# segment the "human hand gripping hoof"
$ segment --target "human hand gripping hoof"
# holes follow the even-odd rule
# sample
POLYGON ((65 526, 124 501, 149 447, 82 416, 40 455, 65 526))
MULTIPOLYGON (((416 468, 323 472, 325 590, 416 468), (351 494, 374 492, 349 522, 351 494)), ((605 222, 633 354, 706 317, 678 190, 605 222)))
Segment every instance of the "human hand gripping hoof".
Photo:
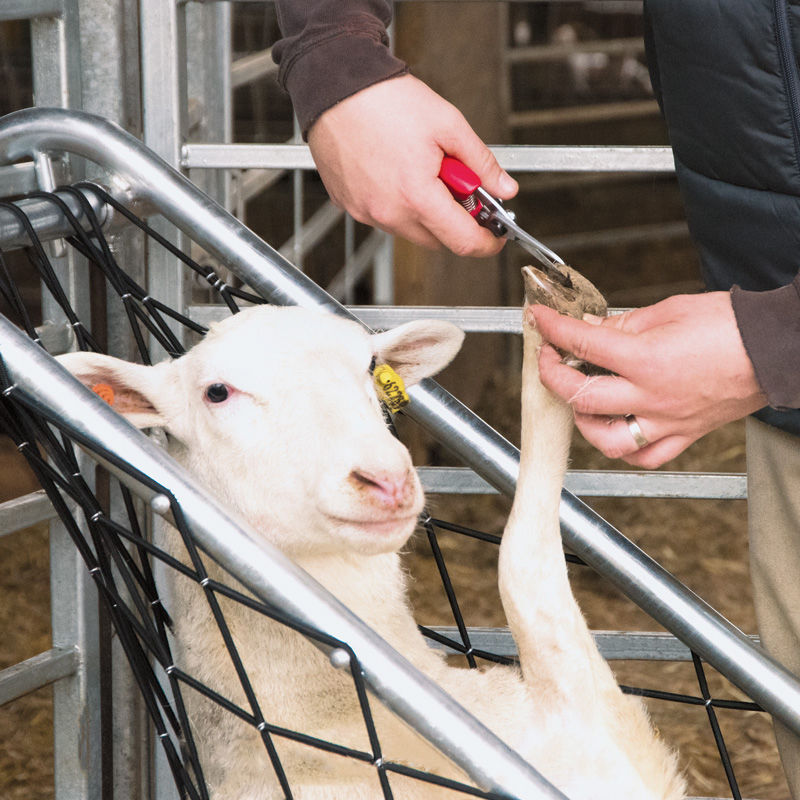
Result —
POLYGON ((589 315, 573 320, 541 305, 530 306, 526 312, 545 342, 538 357, 542 383, 574 408, 576 425, 586 439, 610 458, 620 458, 633 465, 648 468, 662 466, 707 432, 767 405, 739 333, 728 292, 711 292, 702 294, 671 297, 659 303, 614 316, 589 315), (588 377, 563 362, 563 351, 607 369, 607 374, 588 377))

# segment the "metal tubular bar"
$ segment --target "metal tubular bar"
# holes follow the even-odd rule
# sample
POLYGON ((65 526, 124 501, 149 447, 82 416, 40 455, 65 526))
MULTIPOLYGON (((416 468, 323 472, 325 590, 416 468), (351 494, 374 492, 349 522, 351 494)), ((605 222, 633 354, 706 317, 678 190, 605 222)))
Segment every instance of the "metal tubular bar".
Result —
POLYGON ((42 18, 62 17, 64 13, 64 0, 4 0, 0 9, 0 21, 28 20, 42 18))
MULTIPOLYGON (((50 580, 52 643, 54 648, 77 648, 80 658, 76 670, 53 685, 54 749, 56 800, 88 800, 101 796, 102 771, 102 750, 100 670, 100 626, 97 590, 91 577, 61 520, 56 520, 50 527, 50 580), (79 721, 80 736, 76 736, 76 721, 79 721)), ((84 456, 80 456, 84 463, 89 460, 84 456)), ((41 356, 47 356, 37 347, 41 356)))
MULTIPOLYGON (((459 307, 435 306, 347 306, 346 307, 366 325, 374 329, 388 329, 412 320, 431 319, 450 321, 462 328, 465 332, 521 334, 522 330, 522 313, 519 307, 459 307)), ((213 322, 219 321, 229 316, 229 311, 222 305, 205 304, 189 306, 187 312, 191 319, 206 326, 213 322)))
POLYGON ((61 323, 47 323, 36 327, 36 332, 42 344, 51 355, 58 355, 70 351, 75 343, 75 332, 71 325, 67 322, 61 323))
MULTIPOLYGON (((651 472, 603 470, 569 470, 565 480, 565 488, 576 496, 717 499, 747 499, 746 474, 735 473, 651 472)), ((425 492, 432 494, 489 494, 497 491, 471 469, 446 467, 422 467, 417 469, 425 492)))
MULTIPOLYGON (((149 153, 141 143, 100 119, 85 114, 54 109, 31 109, 10 115, 0 122, 0 161, 16 160, 35 150, 67 150, 99 162, 125 178, 135 196, 158 207, 166 217, 273 303, 302 305, 353 317, 348 311, 180 175, 149 153)), ((796 733, 800 734, 800 682, 787 670, 760 650, 740 631, 569 492, 564 491, 560 510, 563 539, 569 548, 605 576, 646 611, 796 733)), ((408 413, 498 490, 513 495, 519 466, 519 451, 487 424, 430 379, 412 388, 408 413)), ((231 563, 240 564, 238 555, 231 563)))
POLYGON ((234 89, 277 74, 278 66, 272 59, 271 48, 263 51, 238 58, 231 64, 231 88, 234 89))
MULTIPOLYGON (((141 35, 143 126, 143 137, 149 148, 175 168, 179 163, 181 143, 186 139, 188 127, 187 71, 179 66, 186 64, 186 39, 187 7, 172 0, 139 0, 139 20, 141 35)), ((186 295, 186 275, 181 262, 160 248, 148 253, 147 291, 177 311, 182 313, 186 295)), ((185 237, 159 218, 152 220, 154 229, 180 247, 185 247, 185 237)))
MULTIPOLYGON (((522 311, 520 307, 495 306, 366 306, 354 305, 345 307, 364 324, 374 329, 387 329, 410 321, 422 319, 434 319, 452 322, 466 332, 487 333, 522 334, 522 311)), ((188 307, 187 312, 194 321, 207 326, 211 323, 221 321, 230 314, 225 306, 217 304, 202 304, 188 307)), ((616 314, 628 310, 621 308, 610 308, 608 314, 616 314)))
POLYGON ((659 113, 659 106, 655 100, 647 99, 556 108, 510 112, 507 116, 507 123, 511 128, 526 127, 543 127, 563 125, 574 125, 655 116, 659 113))
POLYGON ((238 183, 238 198, 240 202, 245 203, 252 198, 267 190, 280 180, 285 174, 285 170, 247 170, 240 173, 237 179, 238 183))
POLYGON ((565 483, 567 490, 579 496, 721 499, 747 499, 747 479, 746 474, 654 472, 618 471, 569 471, 565 483))
POLYGON ((36 175, 33 163, 23 163, 0 168, 0 194, 5 197, 24 194, 29 192, 34 191, 38 188, 36 175))
MULTIPOLYGON (((668 633, 633 631, 594 631, 592 634, 596 645, 606 660, 688 661, 692 660, 691 651, 675 637, 668 633)), ((512 658, 518 656, 517 647, 508 628, 468 627, 468 631, 471 645, 474 649, 490 652, 496 655, 512 658)), ((456 626, 433 626, 432 631, 456 642, 460 641, 460 634, 456 626)), ((454 653, 460 652, 442 642, 431 639, 427 642, 432 648, 454 653)), ((760 642, 759 636, 750 636, 750 640, 757 646, 760 642)))
POLYGON ((680 238, 688 239, 690 235, 688 225, 685 221, 674 221, 672 222, 646 224, 594 231, 579 232, 557 236, 548 237, 548 244, 557 251, 564 250, 574 251, 584 249, 595 250, 600 247, 616 246, 639 243, 651 243, 655 240, 663 240, 680 238))
POLYGON ((5 502, 0 505, 0 537, 42 522, 49 521, 56 517, 56 512, 46 494, 41 490, 5 502))
POLYGON ((507 50, 504 57, 508 64, 523 63, 527 64, 565 60, 576 53, 601 53, 609 55, 627 55, 644 53, 644 41, 642 37, 628 37, 623 38, 580 41, 567 44, 553 43, 523 47, 515 47, 507 50))
POLYGON ((287 170, 292 169, 314 170, 315 166, 307 145, 297 144, 256 145, 244 144, 184 144, 181 151, 181 166, 185 168, 196 168, 213 169, 228 168, 233 169, 266 168, 287 170))
POLYGON ((355 221, 349 214, 344 220, 344 247, 345 263, 339 274, 342 278, 343 289, 339 292, 331 290, 331 284, 328 288, 329 293, 339 300, 349 304, 354 302, 354 289, 358 278, 356 266, 353 261, 355 246, 355 221))
MULTIPOLYGON (((63 426, 80 441, 103 453, 113 454, 114 461, 122 460, 156 483, 167 488, 178 503, 201 548, 222 565, 262 601, 279 608, 294 619, 349 644, 357 656, 368 683, 385 704, 438 747, 483 788, 522 798, 533 797, 565 799, 539 773, 384 641, 318 583, 245 524, 238 521, 206 496, 195 480, 161 449, 83 386, 7 320, 0 315, 0 353, 16 390, 49 419, 56 415, 63 426)), ((121 480, 146 501, 163 497, 111 465, 121 480)))
MULTIPOLYGON (((292 174, 293 227, 292 244, 292 261, 299 269, 303 269, 305 251, 304 240, 305 230, 303 222, 304 214, 304 178, 302 170, 294 170, 292 174)), ((302 139, 300 127, 296 116, 293 120, 293 141, 299 143, 302 139)), ((285 257, 290 258, 286 253, 281 252, 285 257)))
MULTIPOLYGON (((504 145, 491 147, 501 166, 510 171, 607 172, 675 172, 671 148, 656 146, 524 146, 504 145)), ((235 144, 185 144, 182 149, 181 167, 214 169, 225 168, 245 169, 249 168, 316 169, 307 145, 235 144)))
MULTIPOLYGON (((50 525, 50 582, 52 643, 54 647, 78 647, 82 660, 76 672, 53 685, 54 742, 54 780, 56 800, 89 799, 101 795, 103 752, 100 707, 101 688, 100 684, 99 621, 96 591, 60 519, 50 525), (75 735, 75 720, 80 720, 80 736, 75 735)), ((81 22, 82 16, 94 17, 89 0, 62 0, 59 17, 37 17, 30 21, 33 75, 33 95, 41 106, 73 107, 98 94, 83 65, 91 59, 82 59, 81 42, 91 40, 81 22)), ((51 250, 51 264, 78 316, 84 319, 89 312, 88 266, 83 258, 57 243, 51 250)), ((27 155, 33 162, 39 188, 49 188, 53 153, 33 149, 27 155)), ((57 324, 66 321, 64 312, 49 292, 42 292, 42 319, 57 324)), ((71 181, 84 176, 83 164, 73 162, 67 171, 71 181)), ((29 9, 41 4, 24 2, 29 9)), ((111 3, 104 2, 106 13, 111 3)), ((93 55, 103 61, 96 50, 93 55)))
POLYGON ((333 203, 327 202, 310 217, 301 227, 300 235, 294 234, 282 245, 279 251, 282 255, 288 258, 293 253, 299 253, 301 258, 317 245, 321 240, 325 238, 341 219, 344 214, 342 210, 333 205, 333 203))
POLYGON ((386 234, 378 230, 373 230, 359 246, 351 258, 347 259, 345 264, 337 273, 327 287, 327 292, 338 300, 345 299, 348 287, 353 288, 368 270, 384 245, 386 234))
MULTIPOLYGON (((58 206, 45 198, 31 198, 18 201, 14 204, 24 211, 40 238, 45 241, 64 237, 73 233, 73 229, 58 206)), ((0 208, 0 248, 7 250, 28 246, 30 242, 23 226, 18 217, 8 209, 0 208)), ((113 216, 112 210, 89 188, 85 188, 81 190, 89 201, 102 226, 108 226, 113 216)), ((90 230, 85 212, 75 196, 68 192, 55 192, 56 196, 62 200, 84 228, 90 230)))
POLYGON ((0 706, 10 702, 70 675, 74 674, 80 662, 79 654, 77 648, 54 648, 45 652, 0 671, 0 706))
POLYGON ((592 146, 522 146, 504 145, 491 148, 502 167, 511 172, 520 171, 534 172, 538 171, 555 172, 635 172, 674 173, 674 163, 671 147, 649 146, 616 146, 612 147, 592 146))
POLYGON ((376 304, 391 305, 394 301, 394 237, 384 234, 380 248, 375 255, 373 271, 373 300, 376 304))

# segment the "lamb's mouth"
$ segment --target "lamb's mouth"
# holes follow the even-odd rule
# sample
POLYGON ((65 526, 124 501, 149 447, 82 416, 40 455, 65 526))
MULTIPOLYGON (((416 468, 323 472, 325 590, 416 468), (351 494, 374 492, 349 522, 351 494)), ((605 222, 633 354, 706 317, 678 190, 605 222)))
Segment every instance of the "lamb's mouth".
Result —
POLYGON ((360 529, 367 532, 379 535, 387 535, 398 529, 402 529, 417 521, 419 515, 415 513, 400 516, 396 516, 379 519, 371 518, 350 518, 334 515, 329 515, 330 520, 337 525, 360 529))

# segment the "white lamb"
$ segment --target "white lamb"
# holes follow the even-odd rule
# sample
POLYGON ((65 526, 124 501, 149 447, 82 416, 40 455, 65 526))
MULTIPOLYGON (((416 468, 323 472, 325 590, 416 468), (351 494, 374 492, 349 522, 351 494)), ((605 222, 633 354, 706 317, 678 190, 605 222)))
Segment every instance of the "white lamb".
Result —
MULTIPOLYGON (((386 428, 372 384, 370 361, 391 364, 409 385, 442 369, 459 350, 463 333, 443 322, 417 322, 371 336, 353 322, 296 308, 257 307, 216 325, 201 343, 180 359, 147 367, 93 354, 70 354, 64 362, 86 384, 108 383, 114 388, 116 408, 140 427, 161 427, 167 432, 169 452, 265 537, 291 557, 531 763, 572 800, 671 800, 685 796, 673 754, 658 738, 640 702, 621 693, 597 648, 569 588, 559 531, 559 500, 572 430, 571 410, 540 385, 537 367, 538 333, 525 325, 522 456, 518 489, 500 551, 500 587, 505 611, 520 654, 520 668, 498 666, 482 671, 448 666, 420 635, 406 596, 406 577, 397 554, 412 532, 424 499, 407 451, 386 428)), ((369 752, 367 737, 350 675, 333 669, 325 655, 299 635, 235 603, 222 601, 223 610, 268 722, 369 752)), ((214 800, 269 800, 283 796, 258 732, 198 694, 189 705, 205 772, 214 800)), ((177 665, 247 709, 247 702, 198 585, 175 576, 167 594, 174 625, 177 665)), ((375 767, 275 736, 276 748, 297 800, 375 800, 382 796, 375 767)), ((465 777, 410 729, 373 701, 384 758, 461 780, 465 777)), ((392 773, 390 781, 396 798, 455 797, 453 792, 392 773)), ((186 559, 175 530, 161 531, 164 548, 186 559)), ((574 314, 585 306, 572 296, 574 314)), ((527 281, 542 279, 529 270, 527 281)))

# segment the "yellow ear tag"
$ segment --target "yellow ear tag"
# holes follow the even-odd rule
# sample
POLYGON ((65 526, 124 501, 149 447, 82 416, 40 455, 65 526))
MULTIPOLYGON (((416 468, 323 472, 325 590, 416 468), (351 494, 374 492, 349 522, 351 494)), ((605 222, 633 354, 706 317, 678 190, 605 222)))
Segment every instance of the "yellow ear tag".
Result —
POLYGON ((393 414, 409 403, 410 399, 406 392, 402 378, 398 375, 392 367, 387 364, 376 365, 373 373, 373 377, 377 392, 380 398, 393 414))

